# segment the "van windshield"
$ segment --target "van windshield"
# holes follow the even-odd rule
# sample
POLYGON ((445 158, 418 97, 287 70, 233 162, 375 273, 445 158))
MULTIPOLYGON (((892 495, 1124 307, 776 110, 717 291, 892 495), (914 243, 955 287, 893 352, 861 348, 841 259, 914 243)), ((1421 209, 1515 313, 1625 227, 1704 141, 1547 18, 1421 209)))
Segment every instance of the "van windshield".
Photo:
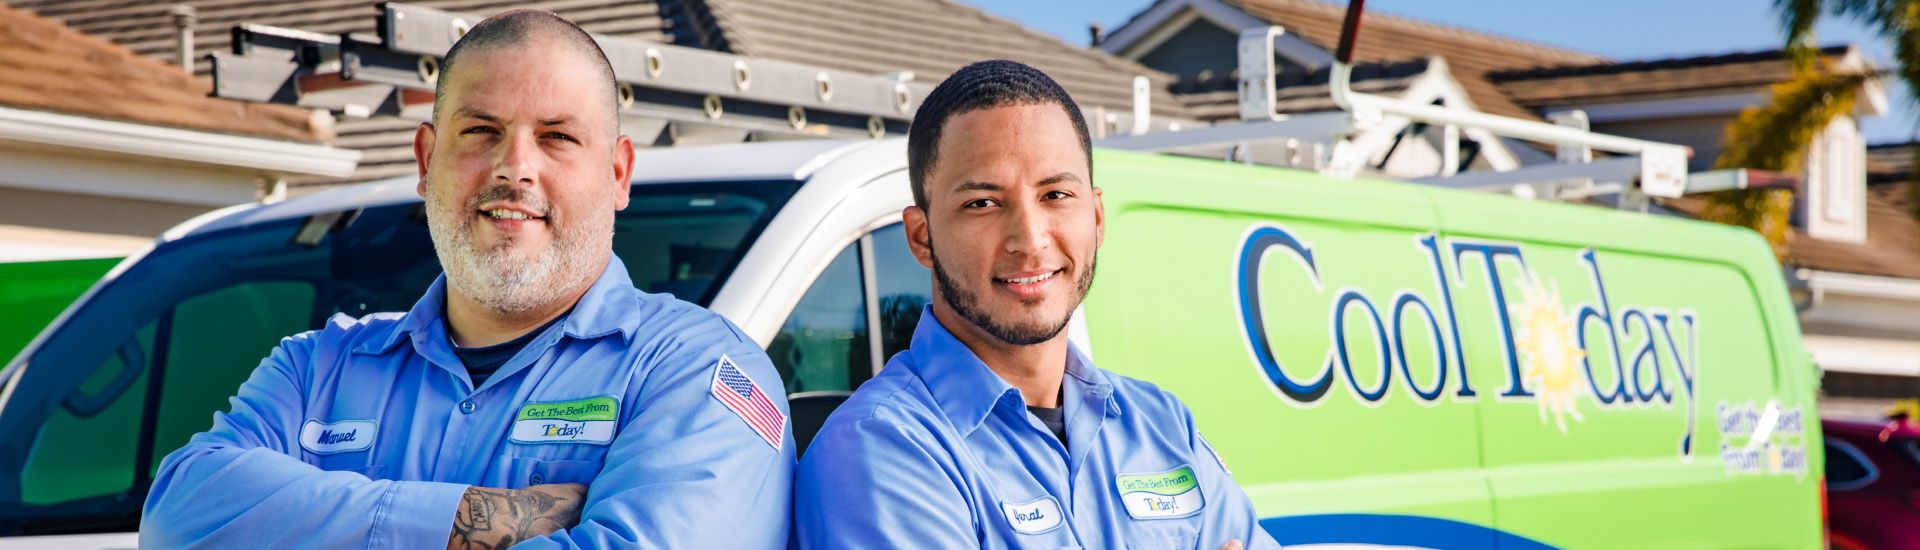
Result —
MULTIPOLYGON (((421 204, 415 202, 258 223, 196 235, 161 246, 92 297, 28 359, 33 368, 24 371, 0 421, 0 438, 31 444, 0 446, 0 467, 0 536, 135 530, 141 504, 162 458, 210 425, 209 420, 283 337, 319 327, 336 312, 353 316, 410 309, 440 273, 421 204)), ((800 184, 791 181, 635 185, 627 208, 616 215, 613 247, 638 288, 707 306, 752 243, 800 184)))

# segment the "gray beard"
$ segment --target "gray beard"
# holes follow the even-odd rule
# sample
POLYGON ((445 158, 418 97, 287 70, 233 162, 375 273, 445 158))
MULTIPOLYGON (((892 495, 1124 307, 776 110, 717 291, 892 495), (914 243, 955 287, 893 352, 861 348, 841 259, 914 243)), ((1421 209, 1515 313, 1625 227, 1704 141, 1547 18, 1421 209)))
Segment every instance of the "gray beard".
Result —
POLYGON ((933 259, 935 279, 944 302, 961 317, 995 338, 1009 345, 1024 346, 1039 344, 1053 339, 1070 323, 1073 310, 1077 309, 1090 290, 1097 261, 1090 263, 1077 282, 1077 288, 1072 305, 1059 321, 1048 324, 1032 324, 1020 325, 1001 323, 987 314, 979 305, 979 297, 956 284, 943 268, 937 255, 929 252, 933 259))
POLYGON ((553 235, 552 245, 526 260, 512 259, 511 249, 515 242, 510 238, 491 248, 483 249, 473 241, 478 206, 489 201, 506 199, 524 203, 532 202, 521 190, 503 185, 495 185, 477 194, 460 210, 448 210, 441 189, 445 186, 428 183, 428 225, 436 253, 445 272, 449 288, 492 312, 520 315, 563 300, 580 291, 581 281, 574 280, 587 274, 599 273, 610 255, 613 216, 611 211, 587 216, 578 227, 564 227, 552 224, 554 212, 545 208, 553 235))

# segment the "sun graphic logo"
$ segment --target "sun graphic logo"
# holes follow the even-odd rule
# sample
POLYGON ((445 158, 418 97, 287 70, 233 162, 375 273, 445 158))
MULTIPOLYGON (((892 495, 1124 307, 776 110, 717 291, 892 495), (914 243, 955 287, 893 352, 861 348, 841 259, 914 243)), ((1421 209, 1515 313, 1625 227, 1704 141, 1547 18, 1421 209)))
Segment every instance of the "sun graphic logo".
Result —
POLYGON ((1584 391, 1577 368, 1585 356, 1584 350, 1574 343, 1575 323, 1564 313, 1557 284, 1544 285, 1537 273, 1527 270, 1521 285, 1522 300, 1514 306, 1516 347, 1524 356, 1522 374, 1524 380, 1536 397, 1542 422, 1546 423, 1550 413, 1560 432, 1567 433, 1566 418, 1570 416, 1576 421, 1584 421, 1577 407, 1578 396, 1584 391))

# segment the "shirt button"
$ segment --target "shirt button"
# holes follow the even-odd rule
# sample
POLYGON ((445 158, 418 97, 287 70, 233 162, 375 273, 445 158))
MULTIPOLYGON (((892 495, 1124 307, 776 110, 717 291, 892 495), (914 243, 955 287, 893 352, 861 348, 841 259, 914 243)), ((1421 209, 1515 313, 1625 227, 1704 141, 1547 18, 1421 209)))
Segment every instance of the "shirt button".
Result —
POLYGON ((545 480, 543 475, 539 474, 533 474, 530 479, 531 484, 536 485, 543 484, 545 480))
POLYGON ((470 414, 474 412, 476 408, 475 403, 471 400, 464 400, 459 405, 459 410, 464 414, 470 414))

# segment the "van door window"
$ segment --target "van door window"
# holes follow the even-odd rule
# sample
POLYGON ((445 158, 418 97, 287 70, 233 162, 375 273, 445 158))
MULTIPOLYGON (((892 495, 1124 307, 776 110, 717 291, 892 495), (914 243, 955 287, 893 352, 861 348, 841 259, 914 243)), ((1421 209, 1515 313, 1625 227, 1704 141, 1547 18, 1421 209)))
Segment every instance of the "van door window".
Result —
POLYGON ((259 281, 235 285, 184 300, 126 340, 72 392, 66 395, 41 427, 22 471, 21 502, 32 505, 84 505, 88 509, 118 511, 79 520, 90 514, 76 514, 73 521, 95 521, 116 516, 134 522, 143 496, 163 457, 184 444, 191 435, 211 428, 211 412, 228 409, 227 400, 283 337, 305 331, 314 305, 314 288, 305 282, 259 281))
POLYGON ((157 322, 152 322, 118 345, 116 350, 83 381, 61 399, 34 439, 22 472, 20 500, 25 504, 45 505, 127 493, 133 487, 139 439, 131 436, 138 433, 147 396, 146 388, 152 361, 157 322))
POLYGON ((872 363, 864 281, 858 242, 843 249, 807 290, 768 347, 768 353, 785 381, 787 394, 818 391, 849 391, 872 373, 872 363))
POLYGON ((914 330, 926 305, 931 303, 931 272, 919 263, 910 250, 902 224, 896 223, 873 232, 871 237, 879 312, 879 337, 882 343, 882 354, 880 359, 883 363, 908 347, 914 330))

